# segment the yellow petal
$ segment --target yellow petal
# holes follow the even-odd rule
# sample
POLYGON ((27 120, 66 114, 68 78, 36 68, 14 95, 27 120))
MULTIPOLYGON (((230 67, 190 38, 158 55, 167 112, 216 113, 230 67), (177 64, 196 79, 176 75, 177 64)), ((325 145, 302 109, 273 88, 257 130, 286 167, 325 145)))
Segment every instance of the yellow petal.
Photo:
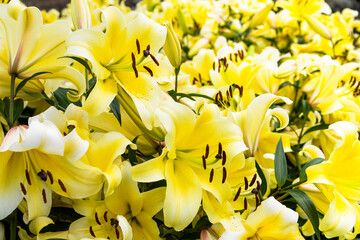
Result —
POLYGON ((164 216, 165 226, 172 227, 179 232, 189 225, 197 213, 200 206, 202 195, 201 186, 197 177, 191 168, 185 162, 177 162, 177 160, 167 160, 165 168, 165 175, 167 183, 166 195, 164 205, 164 216))

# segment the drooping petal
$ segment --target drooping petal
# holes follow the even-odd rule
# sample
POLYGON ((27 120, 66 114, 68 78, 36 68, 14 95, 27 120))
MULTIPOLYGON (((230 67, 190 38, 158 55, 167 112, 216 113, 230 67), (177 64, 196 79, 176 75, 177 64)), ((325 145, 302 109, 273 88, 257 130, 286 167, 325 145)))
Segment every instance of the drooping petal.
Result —
POLYGON ((175 230, 180 231, 184 229, 194 218, 200 206, 202 195, 201 185, 197 177, 191 168, 185 163, 179 163, 175 160, 170 160, 166 161, 165 172, 167 183, 166 195, 164 205, 164 215, 165 225, 169 227, 173 227, 175 230))

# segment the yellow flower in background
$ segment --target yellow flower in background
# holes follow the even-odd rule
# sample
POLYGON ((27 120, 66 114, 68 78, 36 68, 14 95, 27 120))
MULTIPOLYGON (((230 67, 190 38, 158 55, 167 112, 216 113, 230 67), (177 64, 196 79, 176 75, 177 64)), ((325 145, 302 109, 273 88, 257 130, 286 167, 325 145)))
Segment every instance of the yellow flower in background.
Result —
MULTIPOLYGON (((210 192, 221 202, 228 199, 232 196, 230 185, 227 181, 227 173, 229 164, 241 155, 246 148, 242 140, 242 134, 240 129, 235 125, 221 116, 218 108, 214 105, 206 105, 200 116, 197 117, 188 107, 177 103, 164 102, 158 111, 158 115, 164 126, 167 132, 165 139, 165 147, 162 152, 161 156, 147 161, 132 168, 134 179, 141 182, 151 182, 165 179, 167 183, 166 194, 164 205, 164 216, 165 224, 170 227, 174 227, 178 231, 184 229, 194 218, 199 208, 202 197, 202 189, 210 192)), ((243 160, 238 167, 243 167, 245 163, 243 160)))
POLYGON ((0 198, 1 203, 0 218, 2 219, 9 215, 19 204, 24 197, 27 202, 28 210, 24 218, 27 222, 39 216, 47 216, 50 211, 52 203, 52 190, 63 196, 74 198, 82 198, 90 196, 98 192, 101 188, 101 180, 102 176, 99 170, 83 163, 79 159, 84 155, 88 148, 89 143, 81 138, 76 131, 67 129, 64 136, 57 126, 59 123, 63 125, 66 123, 61 122, 62 114, 57 110, 51 107, 48 111, 39 116, 33 117, 29 119, 29 126, 23 125, 12 128, 7 134, 0 147, 0 159, 1 164, 0 175, 1 183, 0 198), (54 119, 54 122, 48 119, 54 119))
POLYGON ((42 15, 39 9, 32 7, 25 8, 24 6, 12 2, 8 5, 0 5, 0 31, 2 37, 0 41, 1 46, 0 51, 0 83, 0 97, 10 96, 10 83, 11 75, 16 76, 15 85, 19 84, 20 80, 30 77, 35 74, 41 72, 46 72, 46 74, 42 74, 34 78, 30 81, 29 86, 26 90, 30 92, 32 91, 41 92, 43 89, 43 84, 36 79, 44 79, 65 80, 72 83, 75 87, 79 96, 85 91, 85 83, 84 79, 78 71, 71 67, 67 66, 59 59, 65 51, 65 41, 71 31, 68 23, 64 20, 59 20, 49 24, 43 25, 42 15))

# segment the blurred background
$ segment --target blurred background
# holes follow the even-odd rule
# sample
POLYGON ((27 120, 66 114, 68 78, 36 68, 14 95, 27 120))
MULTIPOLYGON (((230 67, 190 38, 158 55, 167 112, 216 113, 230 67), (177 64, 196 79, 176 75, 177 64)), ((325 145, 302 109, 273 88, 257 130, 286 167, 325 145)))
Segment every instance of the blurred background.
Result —
MULTIPOLYGON (((36 6, 41 9, 46 9, 48 10, 52 8, 59 10, 63 9, 70 1, 71 0, 23 0, 23 2, 27 4, 29 6, 36 6)), ((359 11, 360 9, 360 2, 357 1, 359 0, 326 0, 334 11, 340 11, 345 8, 350 8, 359 11)), ((129 6, 134 7, 139 0, 125 0, 125 3, 129 6)))

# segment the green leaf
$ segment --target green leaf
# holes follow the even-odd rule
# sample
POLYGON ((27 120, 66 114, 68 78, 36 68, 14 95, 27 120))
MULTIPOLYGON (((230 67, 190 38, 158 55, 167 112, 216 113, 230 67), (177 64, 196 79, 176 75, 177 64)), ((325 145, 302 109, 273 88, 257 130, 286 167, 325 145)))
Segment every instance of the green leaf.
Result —
POLYGON ((308 167, 322 163, 325 159, 321 158, 315 158, 305 164, 302 168, 299 175, 300 181, 305 180, 306 180, 307 176, 306 174, 306 170, 308 167))
POLYGON ((173 90, 169 90, 171 91, 168 91, 169 95, 174 98, 176 96, 180 96, 180 100, 182 98, 188 98, 194 101, 196 100, 192 97, 201 97, 212 101, 215 102, 215 100, 213 98, 203 94, 193 93, 185 94, 187 93, 177 93, 173 90))
MULTIPOLYGON (((24 108, 24 101, 21 99, 16 99, 14 102, 14 108, 13 117, 13 121, 15 122, 21 114, 24 108)), ((6 120, 8 121, 10 116, 10 99, 7 97, 3 99, 4 108, 4 112, 6 120)))
POLYGON ((267 182, 264 174, 261 168, 257 162, 255 162, 256 166, 257 172, 259 175, 261 179, 260 192, 261 196, 264 196, 266 192, 267 188, 267 182))
POLYGON ((78 62, 86 68, 89 72, 90 73, 93 75, 92 71, 87 61, 79 57, 71 56, 64 56, 59 58, 69 58, 74 60, 78 62))
POLYGON ((287 82, 283 82, 282 85, 281 83, 278 89, 280 90, 281 89, 285 87, 291 85, 289 86, 294 86, 291 82, 285 81, 287 82))
POLYGON ((187 95, 190 95, 188 96, 195 97, 201 97, 212 101, 215 102, 215 100, 213 98, 203 94, 193 93, 191 93, 187 95))
POLYGON ((114 98, 110 105, 111 110, 114 115, 118 121, 121 127, 122 122, 121 121, 120 104, 117 98, 115 96, 114 98))
POLYGON ((311 199, 310 199, 306 193, 298 189, 292 189, 287 191, 297 202, 299 205, 303 210, 309 219, 312 224, 313 227, 316 235, 319 240, 321 239, 319 228, 319 218, 318 213, 314 204, 311 199))
POLYGON ((5 111, 4 113, 5 107, 3 100, 0 98, 0 116, 1 114, 4 118, 5 116, 5 111))
POLYGON ((38 76, 44 74, 49 73, 51 72, 39 72, 37 73, 36 73, 29 77, 21 81, 16 88, 15 93, 15 97, 19 91, 23 88, 28 81, 38 76))
POLYGON ((328 128, 330 124, 321 124, 313 126, 306 130, 304 134, 302 135, 305 135, 311 132, 319 130, 323 130, 328 129, 328 128))
POLYGON ((286 181, 288 172, 287 167, 287 163, 285 153, 283 147, 282 141, 281 137, 277 145, 275 153, 275 177, 277 181, 277 182, 280 187, 284 185, 286 181))
POLYGON ((307 119, 308 114, 310 110, 310 106, 307 100, 303 99, 302 100, 302 111, 305 119, 306 117, 307 119))
POLYGON ((76 105, 77 106, 81 106, 81 102, 80 100, 76 102, 72 102, 72 101, 68 99, 67 94, 70 90, 68 89, 63 88, 59 87, 54 93, 53 91, 53 95, 55 106, 61 109, 65 109, 72 103, 76 105))

